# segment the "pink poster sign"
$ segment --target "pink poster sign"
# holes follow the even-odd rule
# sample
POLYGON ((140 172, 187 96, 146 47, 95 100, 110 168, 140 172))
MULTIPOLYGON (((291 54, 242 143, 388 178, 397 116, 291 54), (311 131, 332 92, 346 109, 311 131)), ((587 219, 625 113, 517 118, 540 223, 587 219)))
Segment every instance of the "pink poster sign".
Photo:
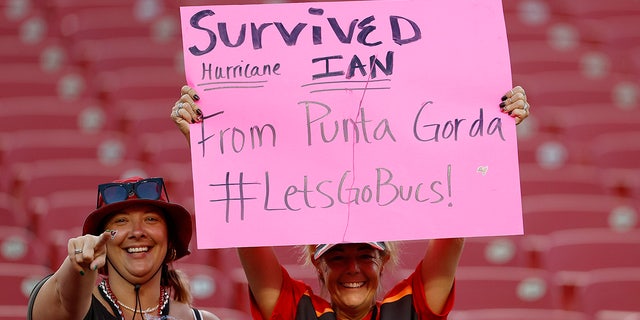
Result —
POLYGON ((515 121, 499 111, 500 97, 512 87, 507 38, 500 0, 396 1, 368 1, 181 7, 184 56, 187 83, 198 91, 205 121, 191 126, 191 150, 198 246, 208 248, 399 240, 523 234, 515 121))

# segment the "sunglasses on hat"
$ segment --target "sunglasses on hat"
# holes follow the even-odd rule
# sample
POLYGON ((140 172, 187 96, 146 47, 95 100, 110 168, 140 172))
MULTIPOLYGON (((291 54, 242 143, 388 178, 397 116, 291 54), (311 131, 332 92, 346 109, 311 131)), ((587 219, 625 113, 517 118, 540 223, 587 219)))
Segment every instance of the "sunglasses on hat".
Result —
POLYGON ((126 200, 135 195, 138 199, 157 200, 162 196, 162 192, 164 191, 167 203, 169 201, 164 182, 162 178, 149 178, 134 182, 126 183, 110 183, 100 184, 98 187, 98 191, 97 208, 100 208, 102 199, 102 204, 109 204, 126 200))

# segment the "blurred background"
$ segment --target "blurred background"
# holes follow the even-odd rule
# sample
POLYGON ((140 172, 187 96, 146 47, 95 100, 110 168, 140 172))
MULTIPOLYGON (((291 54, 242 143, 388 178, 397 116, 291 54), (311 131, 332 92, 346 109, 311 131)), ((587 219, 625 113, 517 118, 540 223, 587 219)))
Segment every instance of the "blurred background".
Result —
MULTIPOLYGON (((640 320, 640 231, 638 217, 640 194, 640 0, 503 0, 514 82, 526 88, 533 114, 518 129, 520 169, 525 229, 525 236, 471 238, 467 240, 457 279, 455 310, 451 320, 528 319, 640 320)), ((187 145, 168 117, 184 81, 179 16, 179 5, 262 3, 258 1, 170 0, 2 0, 0 6, 0 281, 5 289, 0 292, 0 320, 25 319, 27 298, 34 283, 57 268, 66 255, 67 238, 79 235, 84 216, 93 209, 97 184, 132 175, 165 177, 171 201, 181 203, 193 212, 191 169, 187 145)), ((216 312, 222 319, 249 319, 246 283, 234 250, 198 250, 175 265, 190 276, 196 306, 216 312)), ((424 240, 403 243, 401 260, 394 275, 386 275, 385 283, 392 283, 412 269, 426 246, 424 240)), ((297 264, 297 250, 290 246, 276 248, 284 263, 297 264)), ((292 267, 292 273, 317 285, 310 270, 292 267)))

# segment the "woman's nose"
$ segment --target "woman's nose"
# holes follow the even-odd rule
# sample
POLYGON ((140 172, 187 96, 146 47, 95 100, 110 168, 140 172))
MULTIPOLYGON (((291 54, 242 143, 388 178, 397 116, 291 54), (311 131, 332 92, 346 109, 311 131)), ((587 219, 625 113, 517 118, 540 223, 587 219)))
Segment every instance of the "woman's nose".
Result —
POLYGON ((144 233, 143 225, 142 221, 133 220, 131 224, 131 230, 130 228, 131 234, 131 235, 137 238, 142 236, 144 233))
POLYGON ((356 258, 351 258, 347 259, 347 269, 349 272, 353 272, 356 273, 360 271, 360 267, 358 262, 356 258))

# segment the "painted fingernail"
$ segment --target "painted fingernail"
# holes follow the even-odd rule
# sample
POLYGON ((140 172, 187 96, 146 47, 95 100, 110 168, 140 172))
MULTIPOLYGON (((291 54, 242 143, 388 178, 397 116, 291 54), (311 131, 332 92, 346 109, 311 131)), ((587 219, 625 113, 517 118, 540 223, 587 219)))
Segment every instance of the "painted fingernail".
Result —
POLYGON ((200 109, 196 109, 196 113, 199 115, 202 115, 202 111, 200 109))
POLYGON ((499 105, 501 109, 502 107, 504 109, 506 105, 505 102, 501 102, 499 105))
POLYGON ((199 100, 200 100, 200 98, 196 93, 193 97, 196 101, 199 100))
POLYGON ((507 99, 507 96, 505 95, 501 97, 501 100, 504 101, 507 99))
POLYGON ((93 271, 97 270, 98 266, 96 265, 95 264, 92 268, 93 271))
POLYGON ((80 270, 79 272, 81 276, 84 276, 85 274, 83 270, 80 270))

